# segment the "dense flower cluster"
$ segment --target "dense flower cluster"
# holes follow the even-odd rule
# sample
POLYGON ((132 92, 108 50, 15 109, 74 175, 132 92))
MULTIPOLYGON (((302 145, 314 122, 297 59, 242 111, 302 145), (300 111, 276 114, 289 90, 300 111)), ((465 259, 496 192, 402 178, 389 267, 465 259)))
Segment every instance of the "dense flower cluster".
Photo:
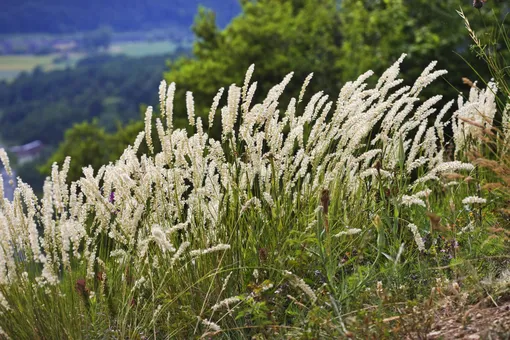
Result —
POLYGON ((484 204, 488 201, 485 199, 480 197, 474 196, 471 196, 464 198, 462 201, 463 204, 484 204))
MULTIPOLYGON (((202 118, 195 114, 193 95, 187 92, 186 101, 188 121, 196 133, 190 135, 183 129, 173 129, 173 101, 176 85, 162 82, 159 88, 160 117, 154 117, 153 107, 149 107, 145 115, 145 128, 117 161, 95 170, 89 167, 83 169, 83 178, 68 185, 66 178, 70 160, 66 160, 61 169, 55 164, 49 179, 44 183, 44 197, 38 201, 31 188, 19 179, 13 202, 0 200, 0 284, 12 284, 20 277, 16 267, 20 252, 28 259, 43 265, 40 284, 57 284, 63 270, 69 270, 71 258, 87 263, 89 277, 94 276, 94 266, 104 261, 98 251, 98 239, 106 234, 114 246, 111 254, 122 258, 128 248, 136 251, 136 267, 146 262, 149 246, 156 245, 163 252, 171 254, 170 267, 183 260, 211 253, 229 251, 229 238, 217 232, 222 215, 222 202, 227 202, 234 193, 240 198, 239 211, 240 215, 266 206, 275 207, 282 196, 295 203, 303 196, 317 195, 334 182, 341 181, 349 192, 353 192, 366 182, 391 181, 402 158, 406 172, 421 168, 421 174, 409 188, 409 192, 400 194, 400 201, 406 205, 416 204, 426 207, 422 197, 428 197, 430 190, 424 188, 424 183, 438 180, 441 174, 458 171, 471 171, 474 167, 470 164, 445 160, 444 116, 453 104, 448 102, 440 111, 434 107, 442 97, 435 96, 420 104, 419 98, 424 87, 446 72, 434 70, 435 63, 431 63, 412 86, 401 86, 402 80, 397 78, 404 55, 382 75, 374 88, 369 88, 366 82, 373 72, 366 72, 355 81, 346 83, 335 100, 322 92, 315 93, 303 107, 306 88, 313 76, 307 77, 297 100, 292 98, 285 109, 280 108, 280 98, 293 73, 272 88, 261 103, 252 104, 257 83, 250 84, 254 66, 248 70, 243 88, 233 85, 228 88, 225 106, 219 105, 224 91, 219 89, 208 116, 208 126, 212 127, 218 108, 221 113, 222 135, 218 141, 204 132, 202 118), (160 152, 154 154, 152 127, 154 121, 161 148, 160 152), (136 156, 144 139, 151 151, 150 155, 136 156), (196 248, 197 235, 206 240, 206 249, 196 248), (412 191, 417 187, 422 191, 412 197, 412 191), (432 125, 425 124, 432 116, 436 117, 432 125)), ((467 103, 460 101, 453 125, 457 149, 462 147, 465 136, 475 132, 460 119, 472 119, 473 112, 481 110, 487 114, 481 125, 491 124, 494 100, 492 87, 484 91, 474 89, 467 103)), ((317 297, 301 279, 294 276, 292 281, 314 301, 317 297)), ((424 248, 417 225, 408 224, 420 251, 424 248)), ((336 236, 357 234, 361 229, 347 229, 336 236)), ((8 160, 4 151, 0 149, 0 158, 9 172, 8 160)), ((203 324, 215 331, 220 328, 201 319, 203 324)))

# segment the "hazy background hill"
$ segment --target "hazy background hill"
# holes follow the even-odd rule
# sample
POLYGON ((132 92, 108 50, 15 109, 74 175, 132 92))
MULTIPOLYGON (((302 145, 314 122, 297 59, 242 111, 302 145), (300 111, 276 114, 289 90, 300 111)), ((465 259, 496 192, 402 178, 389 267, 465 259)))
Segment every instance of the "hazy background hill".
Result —
POLYGON ((199 4, 214 9, 217 15, 218 24, 223 27, 241 10, 237 0, 173 0, 169 1, 155 0, 148 1, 128 0, 92 0, 88 1, 34 0, 29 1, 9 0, 2 0, 0 7, 0 33, 52 33, 67 34, 90 30, 106 25, 111 27, 116 31, 127 31, 142 30, 172 26, 188 29, 192 23, 199 4))

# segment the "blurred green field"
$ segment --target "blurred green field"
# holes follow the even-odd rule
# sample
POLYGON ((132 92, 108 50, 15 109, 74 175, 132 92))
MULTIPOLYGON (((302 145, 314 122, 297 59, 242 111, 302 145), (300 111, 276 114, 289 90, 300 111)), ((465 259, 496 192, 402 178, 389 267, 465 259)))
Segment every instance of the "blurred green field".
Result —
POLYGON ((15 71, 16 70, 28 70, 33 68, 38 65, 42 66, 52 64, 53 62, 54 55, 41 56, 25 55, 6 55, 4 56, 0 56, 0 69, 3 70, 15 71))
POLYGON ((27 71, 32 71, 35 67, 39 66, 46 71, 71 67, 80 59, 86 55, 79 53, 70 54, 68 59, 64 61, 58 62, 57 61, 61 56, 58 54, 52 54, 43 56, 29 55, 4 55, 0 56, 0 80, 9 80, 15 78, 20 72, 27 71))
POLYGON ((129 56, 136 57, 140 57, 145 56, 171 53, 175 51, 179 45, 174 43, 170 41, 159 41, 155 42, 134 42, 116 43, 111 46, 110 52, 116 54, 125 54, 129 56))
MULTIPOLYGON (((69 56, 69 59, 61 62, 55 62, 61 55, 57 54, 53 54, 41 56, 33 55, 0 55, 0 80, 9 80, 15 78, 20 72, 27 71, 32 71, 35 67, 39 66, 46 71, 65 68, 74 66, 77 61, 85 57, 87 54, 79 53, 74 53, 69 56)), ((116 54, 125 54, 129 56, 136 57, 171 53, 175 51, 179 45, 169 41, 159 41, 157 42, 136 42, 114 43, 110 48, 109 53, 116 54)))

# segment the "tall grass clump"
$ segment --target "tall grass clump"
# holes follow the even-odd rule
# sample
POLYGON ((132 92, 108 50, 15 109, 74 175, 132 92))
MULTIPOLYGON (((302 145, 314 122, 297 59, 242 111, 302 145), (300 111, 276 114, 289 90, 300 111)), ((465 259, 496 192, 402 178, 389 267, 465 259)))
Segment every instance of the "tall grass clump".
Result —
POLYGON ((493 98, 486 104, 478 107, 469 116, 463 115, 458 116, 459 124, 463 124, 467 129, 466 137, 470 140, 465 153, 470 161, 486 174, 486 180, 482 188, 498 199, 498 203, 494 208, 495 214, 500 214, 500 219, 491 230, 497 237, 508 241, 510 220, 510 96, 508 59, 510 55, 510 41, 504 17, 502 20, 494 15, 492 29, 481 34, 476 32, 462 11, 457 12, 463 20, 473 44, 471 47, 486 65, 492 76, 492 80, 482 79, 488 88, 484 90, 479 88, 476 84, 465 78, 465 83, 470 86, 469 100, 481 96, 493 98))
MULTIPOLYGON (((507 245, 491 238, 488 228, 498 217, 489 209, 497 198, 479 188, 480 177, 475 165, 467 161, 464 139, 470 127, 457 120, 483 105, 493 109, 491 91, 483 91, 460 105, 451 121, 443 119, 454 103, 440 105, 441 95, 420 101, 422 89, 446 72, 434 69, 435 63, 430 64, 412 86, 404 86, 398 76, 403 56, 382 75, 373 89, 366 82, 373 72, 368 72, 341 88, 337 99, 320 92, 307 96, 306 87, 313 75, 307 78, 300 93, 283 107, 279 99, 293 75, 289 74, 258 103, 252 102, 258 85, 250 81, 255 67, 249 68, 243 85, 220 89, 213 102, 207 123, 194 112, 193 94, 187 93, 186 102, 190 133, 172 126, 175 85, 161 82, 159 115, 149 106, 145 116, 146 127, 117 161, 97 169, 83 168, 83 178, 70 184, 65 180, 70 158, 61 167, 55 163, 40 200, 19 177, 13 201, 0 201, 0 337, 18 339, 51 338, 193 338, 215 336, 227 338, 308 337, 334 337, 351 335, 365 314, 374 310, 393 313, 406 301, 420 301, 453 280, 458 290, 488 273, 498 275, 498 267, 484 261, 485 257, 502 255, 507 245), (211 138, 206 131, 221 120, 221 138, 211 138), (445 126, 453 123, 455 147, 446 139, 445 126), (151 152, 140 156, 137 151, 144 141, 151 152), (152 148, 156 139, 161 146, 161 151, 152 148)), ((3 151, 0 157, 8 170, 8 159, 3 151)), ((362 328, 369 333, 371 322, 362 328)))
MULTIPOLYGON (((491 190, 496 189, 503 190, 506 195, 510 194, 509 190, 510 184, 510 106, 509 102, 510 94, 510 88, 508 82, 509 70, 507 61, 510 55, 510 41, 505 21, 506 17, 501 21, 495 16, 492 30, 479 37, 462 11, 457 12, 464 21, 466 28, 473 43, 472 48, 485 63, 492 76, 491 81, 481 80, 489 86, 484 92, 491 91, 483 95, 495 98, 491 101, 490 107, 486 106, 481 107, 469 117, 460 117, 462 124, 469 125, 473 141, 470 145, 470 157, 481 167, 489 170, 499 178, 500 184, 493 183, 489 186, 491 190), (497 105, 498 109, 492 107, 497 105)), ((471 87, 469 97, 470 99, 479 95, 484 91, 475 84, 464 77, 466 83, 471 87)))

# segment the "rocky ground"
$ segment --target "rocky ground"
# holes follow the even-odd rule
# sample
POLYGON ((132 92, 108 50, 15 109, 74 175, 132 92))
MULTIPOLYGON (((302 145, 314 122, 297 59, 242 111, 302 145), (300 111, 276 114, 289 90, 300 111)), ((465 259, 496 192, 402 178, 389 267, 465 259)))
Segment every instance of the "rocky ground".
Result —
POLYGON ((453 313, 444 310, 436 315, 432 331, 427 334, 427 339, 510 339, 510 303, 508 302, 503 305, 497 306, 484 306, 484 303, 472 306, 465 311, 457 311, 453 313))

